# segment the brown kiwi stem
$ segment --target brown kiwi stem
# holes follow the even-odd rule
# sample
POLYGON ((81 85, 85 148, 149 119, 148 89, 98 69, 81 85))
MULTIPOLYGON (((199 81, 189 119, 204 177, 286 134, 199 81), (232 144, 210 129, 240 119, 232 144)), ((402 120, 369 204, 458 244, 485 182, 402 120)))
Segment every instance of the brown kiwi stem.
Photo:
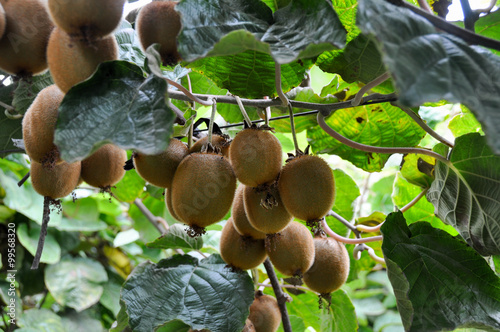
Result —
POLYGON ((358 244, 372 242, 381 241, 383 240, 383 236, 376 236, 364 238, 356 238, 354 239, 341 236, 334 232, 328 225, 325 219, 323 219, 321 223, 322 226, 325 233, 333 238, 339 242, 351 244, 358 244))
POLYGON ((282 89, 281 70, 281 65, 275 62, 275 85, 277 93, 283 104, 283 106, 288 106, 291 129, 296 155, 300 155, 301 153, 298 143, 294 122, 294 118, 293 109, 292 105, 289 100, 284 93, 282 89))
POLYGON ((176 87, 177 88, 189 98, 193 101, 205 106, 211 106, 213 102, 209 101, 205 101, 201 99, 200 99, 194 95, 188 90, 183 86, 180 84, 165 77, 162 77, 167 83, 176 87))
POLYGON ((270 280, 280 309, 284 332, 293 332, 292 329, 289 316, 287 310, 286 306, 287 298, 283 292, 281 288, 277 277, 272 264, 268 257, 264 262, 264 266, 266 270, 268 276, 270 280))
POLYGON ((216 113, 217 113, 217 103, 215 98, 212 98, 212 111, 209 124, 208 139, 208 145, 211 146, 212 144, 213 127, 216 113))
POLYGON ((34 270, 38 269, 47 233, 48 224, 50 220, 50 205, 53 200, 49 197, 45 196, 43 206, 43 215, 40 234, 36 252, 35 256, 32 263, 31 269, 34 270))
POLYGON ((244 120, 249 128, 252 126, 252 122, 247 113, 243 105, 240 97, 235 95, 234 96, 234 97, 237 103, 244 118, 244 120))

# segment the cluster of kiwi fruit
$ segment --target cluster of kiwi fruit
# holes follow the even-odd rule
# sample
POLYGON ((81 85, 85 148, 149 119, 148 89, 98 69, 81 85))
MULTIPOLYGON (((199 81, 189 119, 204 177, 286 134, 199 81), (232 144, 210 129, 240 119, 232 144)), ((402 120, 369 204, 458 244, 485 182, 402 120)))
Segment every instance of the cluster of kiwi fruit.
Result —
POLYGON ((22 124, 25 149, 31 160, 31 167, 30 174, 34 189, 40 194, 54 200, 69 195, 80 182, 84 181, 93 186, 107 190, 124 176, 125 171, 123 167, 128 156, 125 151, 111 144, 107 144, 101 147, 81 162, 67 163, 60 158, 59 152, 53 141, 59 106, 64 96, 63 92, 55 85, 51 85, 40 91, 24 116, 22 124))
POLYGON ((126 151, 110 144, 104 145, 84 161, 69 164, 61 159, 57 148, 53 142, 59 107, 65 95, 72 86, 90 77, 100 63, 104 61, 118 59, 118 46, 112 32, 118 25, 122 17, 125 0, 0 0, 0 69, 10 74, 21 77, 29 77, 43 72, 49 68, 55 83, 40 91, 23 118, 23 137, 26 151, 31 160, 31 177, 34 188, 41 195, 55 199, 68 195, 82 180, 91 185, 105 189, 117 183, 124 175, 123 165, 126 159, 126 151))

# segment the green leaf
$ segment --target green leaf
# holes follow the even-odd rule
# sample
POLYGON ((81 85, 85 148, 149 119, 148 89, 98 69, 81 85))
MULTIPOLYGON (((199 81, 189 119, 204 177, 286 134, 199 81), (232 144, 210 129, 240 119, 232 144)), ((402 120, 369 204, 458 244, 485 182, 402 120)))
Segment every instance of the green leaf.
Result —
POLYGON ((116 38, 119 48, 119 59, 131 62, 141 67, 144 67, 145 56, 143 52, 136 32, 128 21, 123 20, 120 25, 118 29, 114 34, 116 38))
POLYGON ((45 283, 48 289, 56 301, 61 305, 73 308, 79 312, 89 307, 98 302, 103 292, 103 285, 108 279, 107 274, 102 265, 96 261, 88 258, 76 257, 78 258, 64 257, 58 264, 48 266, 45 271, 45 283))
POLYGON ((406 9, 395 6, 382 0, 360 0, 358 10, 358 24, 364 33, 374 35, 380 45, 384 61, 390 72, 398 92, 399 101, 406 106, 417 106, 427 102, 435 102, 445 99, 451 102, 461 102, 472 110, 483 127, 490 145, 496 153, 500 153, 500 114, 497 109, 500 102, 500 58, 485 48, 470 46, 463 40, 451 35, 440 32, 424 18, 406 9))
MULTIPOLYGON (((362 144, 384 147, 413 147, 417 145, 426 133, 405 113, 398 108, 386 103, 382 104, 364 106, 338 110, 326 119, 326 123, 343 136, 362 144)), ((322 153, 335 154, 368 172, 376 172, 382 169, 390 155, 384 154, 367 153, 347 146, 334 139, 318 126, 307 131, 307 135, 314 153, 322 153)))
MULTIPOLYGON (((24 247, 34 256, 36 252, 40 233, 40 226, 34 223, 30 223, 30 227, 28 230, 28 224, 24 223, 18 226, 17 231, 17 235, 19 240, 24 247)), ((46 236, 43 250, 40 262, 50 264, 54 264, 60 261, 61 255, 61 249, 58 243, 52 234, 49 232, 46 236)))
MULTIPOLYGON (((261 98, 266 95, 272 97, 277 96, 275 86, 275 65, 273 59, 268 54, 249 50, 238 54, 206 58, 198 60, 188 65, 188 67, 199 73, 204 75, 216 83, 219 88, 227 89, 232 93, 244 98, 261 98)), ((305 73, 313 64, 311 60, 304 60, 298 62, 282 65, 281 69, 282 79, 282 88, 285 92, 298 85, 302 82, 305 73)))
POLYGON ((86 332, 90 331, 95 332, 101 332, 105 331, 102 325, 101 321, 91 317, 88 312, 84 312, 80 313, 76 312, 70 312, 62 315, 62 323, 65 331, 78 332, 86 332))
POLYGON ((99 219, 98 203, 94 198, 90 197, 77 199, 76 201, 63 201, 63 213, 64 217, 56 228, 65 231, 96 231, 106 229, 107 224, 99 219))
POLYGON ((343 217, 348 220, 352 219, 354 213, 354 209, 353 204, 354 202, 360 194, 359 188, 353 179, 343 171, 340 169, 334 169, 333 173, 335 181, 335 200, 332 209, 343 217))
POLYGON ((477 120, 473 113, 467 108, 463 105, 461 105, 462 112, 454 116, 449 123, 448 127, 452 132, 455 137, 461 136, 470 133, 479 133, 484 135, 481 125, 477 120))
POLYGON ((126 172, 124 177, 114 186, 117 187, 112 189, 113 193, 119 201, 131 203, 142 194, 145 186, 145 180, 140 177, 137 173, 135 169, 126 172))
MULTIPOLYGON (((150 242, 156 240, 160 234, 158 230, 144 215, 137 207, 134 203, 129 209, 128 212, 129 216, 133 219, 134 223, 134 229, 140 232, 141 239, 145 242, 150 242)), ((142 201, 154 216, 164 216, 166 209, 166 205, 164 200, 159 200, 152 197, 148 197, 142 201)))
POLYGON ((65 330, 61 319, 58 315, 51 311, 47 309, 32 309, 25 311, 19 318, 18 325, 23 328, 15 330, 22 332, 33 332, 37 331, 42 332, 65 332, 65 330))
MULTIPOLYGON (((427 221, 435 228, 442 229, 455 237, 458 233, 452 226, 446 224, 435 215, 434 206, 423 196, 419 201, 404 213, 404 217, 409 225, 418 221, 427 221)), ((402 177, 400 173, 398 173, 394 182, 394 189, 392 193, 392 199, 395 205, 400 209, 409 203, 422 192, 423 188, 410 183, 402 177)))
POLYGON ((347 37, 347 41, 349 41, 356 37, 360 32, 359 28, 356 25, 357 0, 331 0, 334 8, 338 14, 340 20, 344 27, 348 31, 347 37))
MULTIPOLYGON (((0 111, 0 158, 3 158, 14 151, 20 150, 13 144, 12 139, 22 139, 22 119, 11 119, 6 116, 4 111, 0 111)), ((12 96, 16 86, 15 84, 12 84, 8 86, 0 86, 0 101, 8 105, 12 105, 12 96)))
POLYGON ((135 149, 146 154, 157 154, 166 149, 171 134, 175 115, 166 105, 165 97, 168 86, 164 80, 153 75, 145 79, 141 69, 134 64, 124 61, 103 62, 99 67, 96 73, 89 79, 72 88, 64 98, 59 109, 59 116, 55 136, 55 143, 60 149, 62 158, 68 162, 72 162, 83 159, 104 144, 111 142, 124 149, 135 149))
POLYGON ((282 64, 293 62, 297 59, 314 57, 324 51, 343 47, 346 33, 336 13, 327 1, 319 0, 292 0, 289 5, 274 12, 262 2, 255 0, 188 0, 182 2, 175 7, 181 14, 182 29, 178 37, 179 51, 185 61, 191 62, 204 57, 215 56, 225 56, 250 50, 269 54, 277 63, 282 64))
POLYGON ((192 257, 178 255, 168 259, 163 260, 156 264, 148 262, 139 265, 139 271, 131 275, 122 288, 121 299, 126 307, 130 326, 135 331, 150 331, 172 320, 181 320, 196 330, 206 328, 213 331, 230 332, 242 330, 249 312, 249 307, 254 297, 253 284, 247 272, 232 272, 226 267, 226 263, 217 255, 213 255, 200 261, 192 257))
POLYGON ((463 238, 475 249, 483 255, 492 255, 500 253, 500 185, 500 156, 496 156, 486 144, 486 138, 476 133, 462 136, 456 139, 455 146, 452 150, 449 159, 451 163, 438 162, 435 169, 435 179, 427 194, 427 198, 435 207, 436 215, 446 223, 451 225, 458 230, 463 238))
POLYGON ((401 170, 401 175, 409 182, 422 188, 429 188, 434 180, 434 168, 436 163, 435 159, 429 156, 417 154, 409 154, 404 156, 402 165, 401 170))
POLYGON ((343 80, 349 83, 356 82, 368 83, 384 73, 386 70, 382 60, 380 52, 378 51, 374 42, 365 35, 360 34, 348 43, 345 49, 341 51, 332 51, 323 53, 318 58, 316 63, 322 70, 326 72, 339 74, 343 80))
POLYGON ((170 249, 200 250, 203 246, 203 241, 202 237, 198 237, 194 238, 188 236, 184 229, 186 226, 179 224, 173 224, 169 229, 166 234, 162 235, 162 236, 152 242, 146 244, 147 246, 153 248, 170 249))
POLYGON ((287 308, 290 315, 294 315, 298 317, 302 318, 305 325, 313 327, 316 331, 320 331, 321 325, 321 319, 318 314, 319 308, 318 296, 311 292, 306 292, 299 295, 288 293, 292 298, 292 302, 287 303, 287 308))
POLYGON ((390 214, 381 230, 384 236, 382 247, 387 264, 389 278, 393 286, 402 320, 406 331, 442 331, 464 326, 482 328, 489 326, 500 329, 500 280, 490 268, 484 259, 462 241, 441 230, 432 228, 429 223, 416 223, 408 226, 402 214, 399 212, 390 214))
POLYGON ((33 101, 41 90, 53 84, 54 84, 50 72, 47 71, 46 73, 39 75, 34 76, 28 79, 23 79, 19 80, 18 84, 14 92, 14 97, 12 101, 12 105, 16 110, 19 114, 25 114, 28 109, 31 105, 33 101))
POLYGON ((164 325, 163 325, 156 330, 156 332, 187 332, 191 331, 188 325, 187 325, 181 321, 177 320, 174 320, 169 322, 164 325))
POLYGON ((120 310, 120 304, 119 302, 121 286, 123 282, 117 279, 119 278, 109 278, 108 282, 103 285, 103 292, 101 297, 99 301, 102 305, 111 311, 116 317, 120 310))
POLYGON ((354 307, 346 293, 342 290, 339 290, 331 294, 331 305, 324 307, 321 311, 321 331, 330 332, 356 332, 358 329, 356 314, 354 307))
MULTIPOLYGON (((384 213, 388 213, 394 211, 394 205, 392 201, 391 195, 393 191, 393 185, 395 176, 392 173, 391 175, 384 177, 380 179, 372 185, 370 189, 369 194, 367 201, 371 204, 372 208, 384 213)), ((367 225, 370 226, 375 226, 373 225, 367 225)), ((381 221, 385 220, 385 218, 381 221)))

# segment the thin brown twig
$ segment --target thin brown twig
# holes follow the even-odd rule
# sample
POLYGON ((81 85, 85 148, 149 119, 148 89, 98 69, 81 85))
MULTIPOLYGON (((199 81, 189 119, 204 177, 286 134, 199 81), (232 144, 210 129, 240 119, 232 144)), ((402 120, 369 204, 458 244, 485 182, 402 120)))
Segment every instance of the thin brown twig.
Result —
POLYGON ((45 195, 43 206, 43 214, 41 228, 37 248, 36 253, 33 260, 31 268, 33 270, 38 269, 43 250, 46 236, 47 234, 48 224, 50 220, 50 204, 53 200, 45 195))
POLYGON ((287 298, 283 292, 281 288, 277 277, 272 264, 268 257, 264 262, 264 266, 266 270, 267 274, 269 278, 279 306, 282 318, 283 328, 285 332, 293 332, 291 326, 290 319, 287 310, 286 306, 287 298))
POLYGON ((30 171, 28 171, 28 173, 17 183, 18 187, 21 187, 27 180, 30 176, 30 171))

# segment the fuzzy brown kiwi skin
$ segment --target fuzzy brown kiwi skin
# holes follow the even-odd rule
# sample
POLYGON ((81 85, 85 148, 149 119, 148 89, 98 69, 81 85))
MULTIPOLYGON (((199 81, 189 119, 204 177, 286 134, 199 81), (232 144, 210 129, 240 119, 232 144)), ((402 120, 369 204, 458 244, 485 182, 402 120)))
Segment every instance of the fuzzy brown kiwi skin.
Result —
POLYGON ((344 245, 331 238, 316 237, 314 239, 315 251, 315 259, 313 264, 310 268, 304 275, 303 279, 306 285, 312 290, 322 294, 330 293, 340 288, 347 280, 349 273, 350 260, 349 255, 344 245))
POLYGON ((272 187, 269 189, 269 193, 276 203, 276 205, 269 209, 264 208, 261 204, 262 200, 268 197, 268 191, 260 191, 256 188, 253 188, 246 186, 243 194, 244 200, 244 206, 247 218, 252 226, 259 231, 266 234, 274 234, 279 232, 289 225, 293 218, 284 207, 280 197, 279 191, 272 187))
POLYGON ((251 128, 240 131, 231 143, 230 150, 230 160, 239 181, 247 186, 254 187, 274 181, 277 177, 282 167, 282 149, 279 141, 270 131, 251 128))
POLYGON ((261 291, 257 291, 255 295, 254 301, 250 307, 250 313, 249 318, 252 322, 255 328, 255 332, 275 332, 279 328, 281 321, 281 313, 277 302, 275 298, 268 295, 264 295, 261 291))
POLYGON ((105 144, 88 157, 82 161, 81 178, 87 183, 92 186, 102 188, 107 188, 114 185, 120 181, 125 174, 124 166, 127 159, 126 151, 118 147, 111 144, 105 144))
POLYGON ((194 153, 185 157, 176 170, 172 184, 172 203, 175 213, 185 224, 202 228, 206 227, 222 219, 230 209, 232 204, 236 187, 236 178, 228 160, 221 155, 209 153, 194 153))
POLYGON ((47 52, 47 59, 50 71, 57 86, 65 93, 69 91, 71 87, 89 78, 96 70, 99 64, 103 62, 118 59, 118 45, 113 35, 94 41, 90 44, 80 41, 74 40, 61 29, 55 28, 50 36, 47 52))
POLYGON ((0 41, 0 68, 4 71, 10 74, 23 77, 29 77, 41 73, 47 69, 47 60, 46 53, 49 36, 54 26, 42 0, 0 0, 0 3, 5 11, 5 30, 0 41))
POLYGON ((2 38, 5 31, 6 25, 6 16, 5 11, 3 7, 0 2, 0 39, 2 38))
POLYGON ((171 192, 172 192, 171 188, 166 188, 165 191, 165 203, 169 212, 174 219, 178 221, 180 221, 182 220, 178 217, 173 208, 172 201, 171 192))
POLYGON ((327 162, 317 156, 303 155, 292 160, 285 165, 282 169, 278 183, 279 192, 285 207, 291 215, 299 219, 306 221, 319 219, 325 216, 330 210, 333 205, 335 196, 335 185, 332 171, 327 162))
POLYGON ((72 192, 77 185, 80 177, 81 163, 77 162, 69 164, 64 162, 50 168, 45 167, 41 164, 33 160, 30 167, 30 175, 33 187, 40 195, 55 199, 67 196, 72 192))
POLYGON ((22 124, 25 149, 31 159, 39 163, 48 163, 60 161, 57 147, 53 144, 54 138, 54 133, 57 121, 58 109, 64 95, 56 85, 50 85, 39 92, 39 93, 24 116, 22 124))
MULTIPOLYGON (((220 150, 221 154, 227 158, 229 157, 229 148, 230 144, 229 140, 225 137, 218 135, 213 135, 212 138, 212 144, 216 149, 220 150)), ((202 149, 207 146, 208 142, 208 136, 205 136, 197 141, 189 150, 189 154, 190 153, 202 152, 202 149)), ((214 151, 218 153, 219 151, 214 151)))
POLYGON ((139 13, 136 22, 136 29, 142 46, 145 50, 154 43, 160 43, 160 53, 162 60, 165 65, 174 65, 180 61, 181 57, 177 49, 177 43, 176 39, 181 27, 181 22, 179 13, 174 9, 177 2, 169 1, 154 1, 144 6, 139 13))
POLYGON ((242 237, 235 229, 233 224, 232 217, 226 223, 222 231, 220 242, 220 254, 225 262, 232 267, 244 270, 252 269, 262 264, 267 257, 264 240, 257 240, 242 237))
POLYGON ((163 188, 171 187, 173 177, 178 166, 182 160, 188 153, 187 146, 179 140, 175 139, 171 139, 167 148, 164 152, 156 155, 147 155, 140 153, 135 153, 133 158, 134 166, 137 172, 143 179, 156 186, 163 188))
POLYGON ((313 264, 315 255, 313 238, 310 233, 308 228, 300 223, 293 221, 285 229, 280 232, 280 235, 269 238, 269 243, 266 247, 270 259, 276 269, 283 274, 289 276, 302 276, 313 264))
POLYGON ((73 38, 88 40, 93 40, 107 36, 115 30, 119 24, 122 16, 125 0, 48 0, 48 8, 53 21, 59 28, 63 30, 73 38))
POLYGON ((240 184, 236 191, 231 214, 233 221, 234 226, 236 230, 240 235, 250 237, 254 239, 266 239, 266 233, 261 232, 254 228, 249 221, 245 211, 244 203, 244 199, 243 195, 246 188, 246 186, 240 184))

